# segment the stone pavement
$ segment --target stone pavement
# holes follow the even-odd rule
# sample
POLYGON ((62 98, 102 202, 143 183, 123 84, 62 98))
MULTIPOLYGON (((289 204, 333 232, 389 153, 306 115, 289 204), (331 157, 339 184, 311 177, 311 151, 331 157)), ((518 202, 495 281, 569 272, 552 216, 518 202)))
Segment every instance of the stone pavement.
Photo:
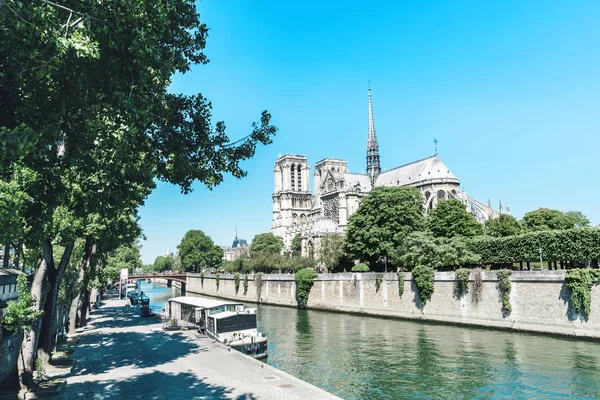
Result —
POLYGON ((200 338, 192 331, 163 332, 158 318, 137 318, 135 308, 125 306, 125 300, 106 300, 100 309, 91 314, 91 322, 80 335, 81 341, 72 356, 75 362, 72 373, 68 376, 65 390, 59 395, 60 399, 271 399, 339 399, 333 395, 273 367, 253 359, 206 338, 200 338))

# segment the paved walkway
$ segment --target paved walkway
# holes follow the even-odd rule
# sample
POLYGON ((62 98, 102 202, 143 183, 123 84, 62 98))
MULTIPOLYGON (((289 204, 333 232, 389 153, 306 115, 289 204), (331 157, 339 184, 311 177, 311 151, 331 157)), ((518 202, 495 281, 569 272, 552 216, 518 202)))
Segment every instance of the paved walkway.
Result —
POLYGON ((75 366, 67 381, 66 389, 58 398, 65 399, 287 399, 337 399, 339 398, 277 369, 213 342, 206 338, 198 338, 192 331, 164 332, 157 318, 135 318, 135 308, 125 307, 126 302, 122 300, 105 300, 104 305, 91 315, 92 320, 88 328, 80 335, 81 341, 73 355, 75 366))

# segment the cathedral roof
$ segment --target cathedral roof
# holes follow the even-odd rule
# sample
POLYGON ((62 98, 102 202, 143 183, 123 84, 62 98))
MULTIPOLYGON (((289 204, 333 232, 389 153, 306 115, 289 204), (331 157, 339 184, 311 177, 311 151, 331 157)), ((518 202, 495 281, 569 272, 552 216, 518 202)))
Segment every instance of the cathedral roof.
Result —
POLYGON ((312 229, 313 234, 314 233, 324 233, 329 234, 339 232, 338 225, 333 221, 329 219, 319 219, 314 225, 312 229))
POLYGON ((232 248, 243 247, 248 247, 247 241, 244 239, 238 239, 236 235, 236 237, 232 245, 232 248))
POLYGON ((348 173, 344 173, 344 190, 350 190, 350 191, 358 189, 357 191, 366 192, 370 191, 372 187, 370 179, 368 175, 362 174, 348 173))
POLYGON ((447 182, 460 183, 457 177, 453 175, 445 165, 441 162, 436 153, 436 155, 394 168, 381 173, 377 178, 374 186, 394 186, 417 185, 424 184, 432 180, 443 180, 447 182))

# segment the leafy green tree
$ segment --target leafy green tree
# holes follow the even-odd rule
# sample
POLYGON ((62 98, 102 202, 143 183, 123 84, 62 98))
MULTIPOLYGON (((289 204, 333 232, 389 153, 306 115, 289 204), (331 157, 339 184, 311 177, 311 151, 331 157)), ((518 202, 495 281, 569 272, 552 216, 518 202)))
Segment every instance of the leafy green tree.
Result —
POLYGON ((402 247, 404 239, 410 232, 423 230, 425 226, 425 220, 423 214, 423 198, 421 193, 413 187, 376 187, 363 199, 359 208, 350 218, 346 239, 346 251, 351 257, 368 262, 372 268, 382 256, 390 259, 395 250, 402 247))
POLYGON ((183 268, 181 263, 181 259, 179 255, 175 257, 174 256, 173 267, 173 271, 179 272, 183 272, 183 268))
POLYGON ((393 259, 395 263, 400 264, 410 270, 420 265, 437 269, 448 267, 455 267, 475 264, 480 261, 480 256, 470 250, 462 237, 447 238, 443 237, 434 237, 430 232, 414 232, 407 237, 404 249, 396 254, 393 259))
POLYGON ((581 212, 579 211, 568 211, 564 213, 565 217, 572 222, 573 226, 578 228, 589 227, 591 224, 590 220, 581 212))
POLYGON ((531 211, 525 214, 523 218, 523 224, 526 229, 530 231, 553 230, 559 230, 574 228, 574 221, 572 217, 568 217, 562 212, 558 210, 545 208, 538 208, 537 210, 531 211))
POLYGON ((217 267, 221 264, 223 257, 223 250, 219 246, 215 245, 210 237, 200 230, 191 230, 186 233, 178 246, 179 254, 182 266, 184 271, 188 271, 199 272, 199 270, 208 267, 213 268, 217 267))
POLYGON ((481 224, 477 222, 473 216, 467 212, 465 206, 460 200, 454 199, 448 200, 441 200, 437 205, 435 209, 430 212, 428 220, 428 227, 435 237, 445 237, 450 238, 456 236, 472 237, 483 234, 483 228, 481 224))
POLYGON ((253 258, 259 254, 263 253, 272 254, 278 254, 282 251, 284 246, 283 239, 274 235, 270 232, 256 235, 253 240, 249 248, 250 252, 250 256, 253 258))
POLYGON ((174 258, 169 256, 157 256, 152 266, 152 270, 156 272, 162 272, 169 271, 173 270, 174 260, 174 258))
POLYGON ((498 237, 502 237, 516 235, 523 233, 523 228, 517 219, 509 215, 503 214, 496 218, 487 220, 484 225, 484 229, 486 234, 490 236, 498 237))
POLYGON ((300 233, 296 234, 292 241, 291 248, 292 256, 295 257, 299 257, 301 256, 302 244, 302 238, 300 233))
POLYGON ((344 262, 344 236, 337 233, 336 233, 322 237, 320 245, 318 261, 324 268, 325 272, 331 271, 339 268, 340 264, 344 262))
POLYGON ((141 258, 140 250, 137 244, 128 244, 118 247, 108 258, 106 268, 114 271, 118 271, 117 276, 119 276, 121 269, 127 269, 129 274, 132 275, 136 273, 138 269, 144 268, 141 258))
POLYGON ((30 331, 36 319, 40 317, 43 311, 37 311, 33 313, 31 311, 33 300, 27 281, 26 274, 18 275, 17 282, 17 287, 18 297, 17 301, 8 301, 7 313, 2 321, 2 328, 9 332, 14 333, 22 332, 26 333, 30 331))
POLYGON ((247 263, 244 263, 244 267, 247 271, 264 272, 269 273, 277 270, 281 270, 284 263, 285 259, 281 254, 274 252, 268 252, 264 251, 262 252, 258 252, 251 256, 247 263))
POLYGON ((103 228, 97 217, 111 220, 118 215, 135 216, 135 210, 154 186, 154 179, 163 180, 179 185, 184 193, 191 191, 193 181, 199 181, 210 187, 219 184, 227 172, 238 178, 246 175, 239 165, 239 161, 252 157, 258 144, 268 144, 276 130, 270 123, 270 115, 265 111, 248 136, 232 143, 226 135, 224 123, 211 123, 211 103, 200 94, 187 96, 170 94, 168 88, 175 73, 185 73, 194 64, 206 63, 207 59, 203 52, 208 29, 200 20, 195 4, 186 0, 175 0, 165 3, 137 0, 107 0, 100 3, 87 1, 68 4, 82 14, 93 16, 65 28, 68 12, 52 4, 7 0, 0 3, 0 64, 2 68, 0 75, 0 179, 10 183, 16 164, 33 171, 35 182, 27 185, 24 191, 29 199, 19 212, 27 223, 24 241, 29 248, 40 249, 41 259, 32 284, 33 312, 46 308, 44 323, 39 319, 32 324, 30 340, 23 342, 19 365, 23 370, 21 382, 25 387, 31 384, 40 330, 52 320, 62 276, 70 260, 75 240, 80 237, 109 253, 117 246, 101 243, 97 235, 103 228), (54 261, 54 245, 65 249, 59 263, 54 261))

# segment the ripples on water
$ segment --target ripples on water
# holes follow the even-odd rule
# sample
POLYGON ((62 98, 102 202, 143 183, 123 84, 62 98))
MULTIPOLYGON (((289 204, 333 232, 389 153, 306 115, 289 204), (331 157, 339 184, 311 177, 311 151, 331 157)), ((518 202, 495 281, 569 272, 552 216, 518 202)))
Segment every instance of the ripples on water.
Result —
MULTIPOLYGON (((268 363, 339 396, 346 399, 463 398, 521 398, 525 399, 570 398, 600 398, 600 344, 596 343, 517 333, 439 325, 326 312, 261 305, 258 311, 259 329, 267 334, 269 345, 268 363)), ((145 284, 143 289, 157 305, 178 294, 178 290, 145 284)))

